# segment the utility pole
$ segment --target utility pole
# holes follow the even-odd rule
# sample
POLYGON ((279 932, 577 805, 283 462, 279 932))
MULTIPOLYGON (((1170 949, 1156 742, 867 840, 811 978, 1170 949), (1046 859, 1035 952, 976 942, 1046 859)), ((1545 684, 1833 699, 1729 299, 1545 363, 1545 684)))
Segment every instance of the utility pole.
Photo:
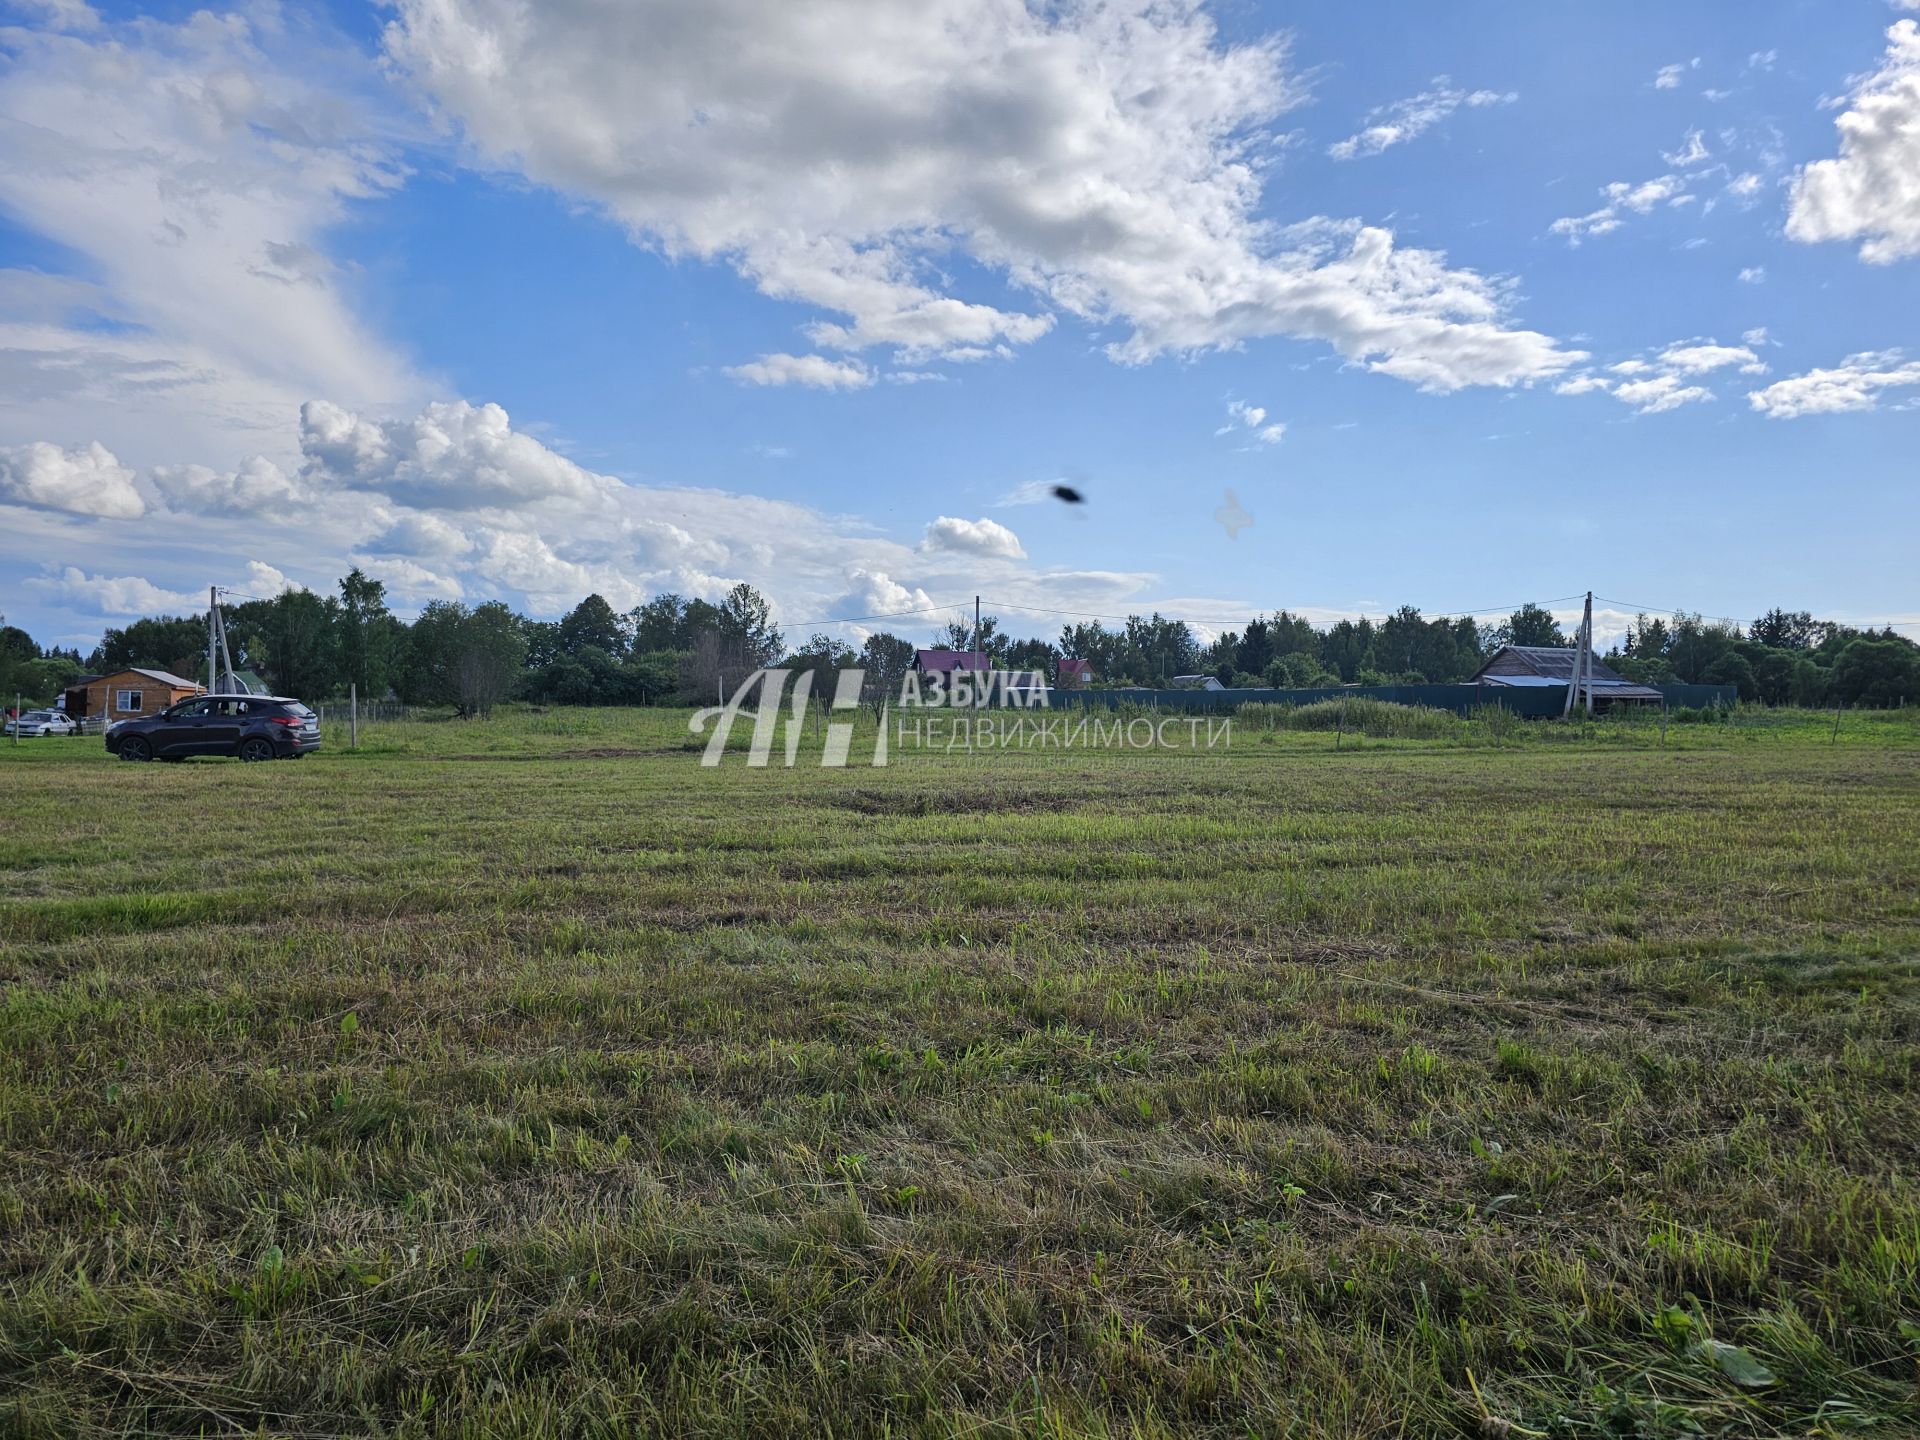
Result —
POLYGON ((1592 687, 1593 661, 1592 606, 1593 597, 1590 590, 1586 595, 1582 632, 1582 679, 1586 714, 1590 716, 1594 713, 1594 703, 1592 687))
POLYGON ((1567 696, 1563 710, 1563 718, 1570 717, 1584 690, 1585 711, 1589 715, 1593 714, 1593 700, 1591 686, 1592 662, 1591 654, 1592 632, 1592 591, 1586 593, 1582 622, 1577 635, 1567 696))
POLYGON ((976 672, 980 669, 982 648, 981 617, 981 598, 976 594, 975 605, 975 618, 973 651, 974 655, 974 667, 976 672))
POLYGON ((207 694, 213 694, 218 692, 217 674, 216 643, 217 587, 209 587, 208 636, 208 650, 207 655, 208 667, 207 694))

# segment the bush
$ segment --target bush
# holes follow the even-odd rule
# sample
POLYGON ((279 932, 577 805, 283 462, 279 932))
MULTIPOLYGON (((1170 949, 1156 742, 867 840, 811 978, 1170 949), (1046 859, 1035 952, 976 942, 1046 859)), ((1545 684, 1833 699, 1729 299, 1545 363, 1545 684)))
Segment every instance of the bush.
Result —
POLYGON ((1845 704, 1873 707, 1893 707, 1910 698, 1920 699, 1920 647, 1892 635, 1883 638, 1861 637, 1850 641, 1835 660, 1832 673, 1833 694, 1845 704))
POLYGON ((1302 731, 1343 731, 1375 738, 1426 739, 1465 738, 1470 732, 1468 721, 1449 711, 1423 706, 1398 704, 1369 697, 1358 696, 1312 702, 1304 705, 1256 703, 1242 706, 1235 712, 1236 718, 1255 728, 1302 731))

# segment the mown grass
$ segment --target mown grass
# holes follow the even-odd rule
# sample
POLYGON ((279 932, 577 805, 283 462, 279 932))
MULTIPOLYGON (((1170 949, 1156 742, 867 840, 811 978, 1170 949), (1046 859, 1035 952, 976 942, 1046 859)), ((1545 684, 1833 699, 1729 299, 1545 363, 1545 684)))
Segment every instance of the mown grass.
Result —
POLYGON ((287 765, 120 766, 90 741, 0 750, 0 1427, 12 1435, 246 1433, 1079 1436, 1913 1434, 1920 1425, 1920 714, 1737 716, 1725 726, 1419 724, 1406 736, 1244 725, 1210 753, 896 754, 889 768, 702 769, 682 712, 559 712, 365 728, 361 747, 287 765))

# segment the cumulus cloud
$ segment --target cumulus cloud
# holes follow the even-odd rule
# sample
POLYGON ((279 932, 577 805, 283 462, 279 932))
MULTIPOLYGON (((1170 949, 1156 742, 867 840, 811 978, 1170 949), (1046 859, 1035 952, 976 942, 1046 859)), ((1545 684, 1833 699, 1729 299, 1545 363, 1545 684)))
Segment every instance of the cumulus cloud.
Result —
POLYGON ((1687 195, 1687 179, 1674 174, 1667 174, 1640 183, 1614 182, 1602 188, 1607 203, 1600 208, 1583 216, 1570 216, 1556 219, 1549 227, 1551 233, 1566 237, 1570 245, 1578 246, 1583 238, 1607 234, 1619 228, 1623 222, 1623 213, 1646 214, 1662 203, 1669 205, 1681 204, 1692 198, 1687 195))
POLYGON ((371 421, 330 402, 312 401, 300 408, 300 448, 305 459, 301 474, 310 484, 373 491, 415 506, 456 510, 521 505, 553 500, 591 506, 605 499, 616 481, 589 472, 526 434, 512 430, 507 412, 496 404, 475 405, 461 400, 429 404, 417 418, 371 421))
POLYGON ((1738 273, 1737 277, 1740 282, 1753 285, 1763 284, 1766 279, 1766 271, 1764 266, 1743 267, 1738 273))
POLYGON ((1859 240, 1861 259, 1880 265, 1920 254, 1920 23, 1902 19, 1887 30, 1888 43, 1881 67, 1854 88, 1848 108, 1834 121, 1839 134, 1839 156, 1808 164, 1797 173, 1792 186, 1786 234, 1803 243, 1859 240))
POLYGON ((1268 423, 1268 413, 1264 407, 1252 405, 1242 400, 1235 399, 1228 402, 1229 423, 1214 432, 1218 436, 1233 434, 1240 430, 1252 431, 1252 439, 1263 445, 1277 444, 1284 436, 1286 427, 1283 422, 1268 423))
POLYGON ((67 566, 52 575, 27 579, 24 584, 55 602, 92 614, 113 617, 189 612, 197 605, 204 609, 204 595, 166 590, 141 577, 92 575, 75 566, 67 566))
POLYGON ((1731 366, 1737 366, 1743 374, 1764 374, 1768 368, 1751 348, 1744 346, 1725 346, 1708 341, 1674 343, 1661 352, 1659 360, 1663 366, 1679 374, 1696 375, 1731 366))
POLYGON ((34 425, 89 432, 138 466, 196 455, 260 453, 290 464, 286 417, 301 400, 320 393, 351 404, 410 403, 423 392, 410 367, 356 319, 324 250, 323 236, 359 202, 391 192, 401 174, 370 63, 346 51, 302 10, 257 20, 202 11, 174 25, 155 19, 93 24, 84 6, 54 5, 71 32, 12 30, 0 76, 0 206, 17 225, 84 258, 86 296, 72 289, 60 304, 46 288, 20 308, 4 303, 21 285, 0 289, 0 431, 34 425))
POLYGON ((1711 402, 1717 397, 1705 386, 1692 382, 1698 377, 1734 367, 1744 374, 1764 374, 1768 368, 1751 347, 1756 334, 1764 341, 1765 331, 1748 332, 1746 346, 1724 346, 1708 338, 1675 342, 1647 356, 1626 359, 1608 366, 1605 373, 1584 371, 1555 386, 1558 394, 1570 396, 1604 392, 1641 414, 1658 414, 1692 404, 1711 402))
POLYGON ((1615 386, 1612 393, 1620 402, 1633 406, 1638 414, 1652 414, 1673 410, 1687 404, 1711 401, 1715 396, 1705 387, 1684 385, 1677 374, 1662 373, 1645 378, 1626 381, 1615 386))
MULTIPOLYGON (((930 612, 938 607, 923 588, 901 584, 883 571, 870 571, 856 567, 849 570, 846 578, 848 587, 831 608, 833 615, 872 617, 905 617, 913 613, 930 612)), ((874 633, 863 624, 859 629, 861 634, 874 633)))
POLYGON ((823 389, 853 389, 871 386, 874 382, 873 372, 863 364, 853 361, 835 361, 819 355, 796 356, 785 352, 761 355, 757 360, 725 369, 725 374, 743 383, 765 386, 785 386, 790 384, 823 389))
POLYGON ((383 583, 390 594, 403 605, 422 605, 433 600, 461 600, 468 593, 457 576, 442 573, 405 556, 389 555, 356 555, 351 557, 353 563, 371 577, 383 583))
POLYGON ((252 456, 232 472, 221 472, 200 464, 156 467, 151 473, 152 482, 170 509, 196 513, 255 514, 283 513, 302 503, 306 497, 301 486, 265 456, 252 456))
POLYGON ((83 515, 119 518, 134 518, 145 512, 145 502, 134 484, 134 473, 97 441, 65 450, 46 441, 0 449, 0 501, 83 515))
POLYGON ((379 537, 377 543, 379 549, 395 553, 444 561, 453 561, 472 552, 474 542, 466 530, 443 516, 421 512, 411 512, 399 515, 379 537))
POLYGON ((262 599, 270 599, 292 590, 305 588, 289 577, 277 567, 259 560, 252 560, 247 563, 245 578, 237 588, 247 595, 262 599))
POLYGON ((1555 386, 1555 393, 1560 395, 1575 396, 1596 392, 1611 393, 1612 382, 1603 377, 1588 373, 1584 373, 1569 378, 1555 386))
MULTIPOLYGON (((754 0, 671 0, 639 7, 574 0, 402 0, 386 38, 389 57, 463 132, 482 159, 602 206, 645 245, 729 264, 767 294, 828 312, 807 333, 823 349, 890 347, 905 361, 997 353, 1041 337, 1059 313, 1124 329, 1107 353, 1127 364, 1281 335, 1324 341, 1350 360, 1432 389, 1521 383, 1554 375, 1576 360, 1550 337, 1508 324, 1509 288, 1430 251, 1399 249, 1387 230, 1324 217, 1276 229, 1261 216, 1270 123, 1301 97, 1278 36, 1227 44, 1195 0, 1128 0, 1109 6, 980 5, 969 0, 831 0, 773 7, 754 0), (958 296, 954 257, 1005 277, 1031 306, 958 296)), ((793 373, 767 356, 768 378, 793 373)))
POLYGON ((1026 558, 1026 553, 1017 536, 1007 527, 989 518, 974 520, 942 516, 927 526, 923 543, 924 549, 954 551, 1016 560, 1026 558))
POLYGON ((1920 361, 1907 362, 1899 349, 1851 354, 1836 367, 1811 371, 1781 380, 1748 395, 1752 409, 1777 420, 1818 414, 1876 410, 1882 391, 1920 386, 1920 361))
POLYGON ((1517 92, 1500 92, 1483 89, 1469 92, 1452 86, 1447 76, 1438 76, 1428 90, 1370 111, 1363 128, 1353 135, 1330 146, 1327 154, 1338 161, 1377 155, 1395 145, 1412 140, 1448 118, 1462 107, 1481 108, 1514 103, 1518 98, 1517 92))

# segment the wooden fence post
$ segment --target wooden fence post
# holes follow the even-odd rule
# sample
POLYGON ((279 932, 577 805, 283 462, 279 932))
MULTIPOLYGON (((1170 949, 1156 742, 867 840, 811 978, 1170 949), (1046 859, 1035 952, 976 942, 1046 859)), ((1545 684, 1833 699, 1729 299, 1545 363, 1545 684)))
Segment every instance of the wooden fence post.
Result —
POLYGON ((357 682, 351 682, 350 687, 350 748, 357 749, 357 733, 358 717, 357 694, 357 682))

